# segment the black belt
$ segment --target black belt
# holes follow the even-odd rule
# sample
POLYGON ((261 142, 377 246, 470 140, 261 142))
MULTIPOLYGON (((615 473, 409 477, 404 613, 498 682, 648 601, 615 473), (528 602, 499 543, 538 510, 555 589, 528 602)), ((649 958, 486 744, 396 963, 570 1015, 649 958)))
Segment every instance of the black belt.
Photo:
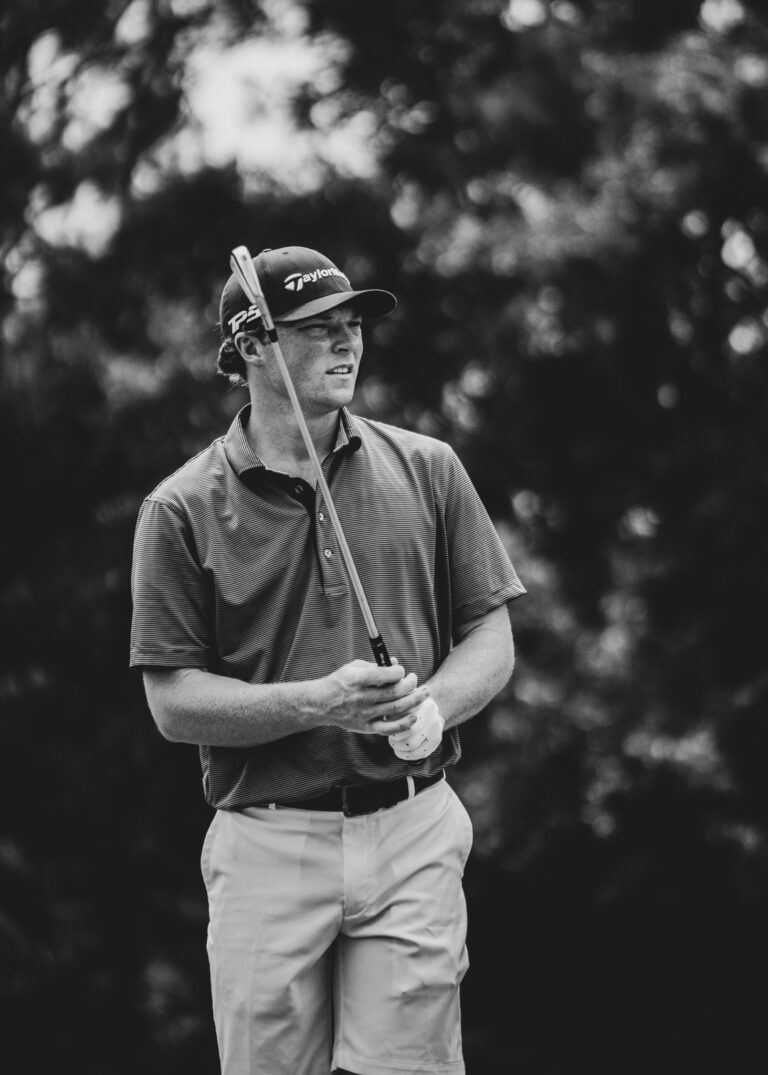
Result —
POLYGON ((397 780, 332 788, 319 796, 290 802, 277 802, 268 804, 273 808, 280 807, 342 812, 348 817, 366 815, 394 805, 439 782, 444 777, 444 771, 440 770, 431 776, 423 776, 404 777, 397 780))

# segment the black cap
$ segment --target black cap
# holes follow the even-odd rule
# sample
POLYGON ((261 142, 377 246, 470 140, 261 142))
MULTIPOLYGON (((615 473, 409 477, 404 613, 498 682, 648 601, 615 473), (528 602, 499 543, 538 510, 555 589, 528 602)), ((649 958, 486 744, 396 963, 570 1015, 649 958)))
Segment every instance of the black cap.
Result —
MULTIPOLYGON (((376 289, 354 290, 347 277, 327 257, 312 249, 296 246, 264 250, 252 260, 274 322, 291 322, 327 311, 353 299, 363 318, 384 317, 395 309, 398 300, 390 292, 376 289)), ((223 337, 232 337, 261 316, 256 307, 250 303, 233 273, 224 287, 220 302, 220 324, 223 337)))

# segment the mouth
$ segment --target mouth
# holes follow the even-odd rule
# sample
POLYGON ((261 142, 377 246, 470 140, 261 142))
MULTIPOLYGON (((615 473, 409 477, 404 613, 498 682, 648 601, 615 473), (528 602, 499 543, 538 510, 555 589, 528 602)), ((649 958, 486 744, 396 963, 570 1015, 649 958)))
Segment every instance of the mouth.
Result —
POLYGON ((354 366, 351 364, 340 364, 327 371, 329 376, 346 376, 352 374, 354 370, 354 366))

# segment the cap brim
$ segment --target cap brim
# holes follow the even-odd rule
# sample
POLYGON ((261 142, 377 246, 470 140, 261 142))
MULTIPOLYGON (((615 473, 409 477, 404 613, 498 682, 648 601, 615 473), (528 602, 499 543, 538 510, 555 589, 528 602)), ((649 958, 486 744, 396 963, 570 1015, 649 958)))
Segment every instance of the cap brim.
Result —
POLYGON ((389 292, 377 289, 367 289, 368 290, 339 292, 321 297, 274 317, 276 323, 292 322, 325 312, 347 302, 354 301, 364 319, 382 317, 394 311, 397 305, 397 299, 389 292))

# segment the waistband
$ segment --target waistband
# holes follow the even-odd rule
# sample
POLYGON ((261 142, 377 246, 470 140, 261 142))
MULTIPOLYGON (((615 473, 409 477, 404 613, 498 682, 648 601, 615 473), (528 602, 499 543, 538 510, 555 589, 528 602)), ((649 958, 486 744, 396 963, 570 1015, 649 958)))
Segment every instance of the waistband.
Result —
MULTIPOLYGON (((347 817, 354 817, 368 814, 393 806, 402 801, 413 797, 420 792, 442 780, 445 774, 442 769, 430 776, 407 776, 394 780, 331 788, 326 792, 318 796, 292 801, 278 801, 265 804, 270 809, 286 808, 341 812, 347 817)), ((248 813, 249 809, 245 807, 244 813, 248 813)))

